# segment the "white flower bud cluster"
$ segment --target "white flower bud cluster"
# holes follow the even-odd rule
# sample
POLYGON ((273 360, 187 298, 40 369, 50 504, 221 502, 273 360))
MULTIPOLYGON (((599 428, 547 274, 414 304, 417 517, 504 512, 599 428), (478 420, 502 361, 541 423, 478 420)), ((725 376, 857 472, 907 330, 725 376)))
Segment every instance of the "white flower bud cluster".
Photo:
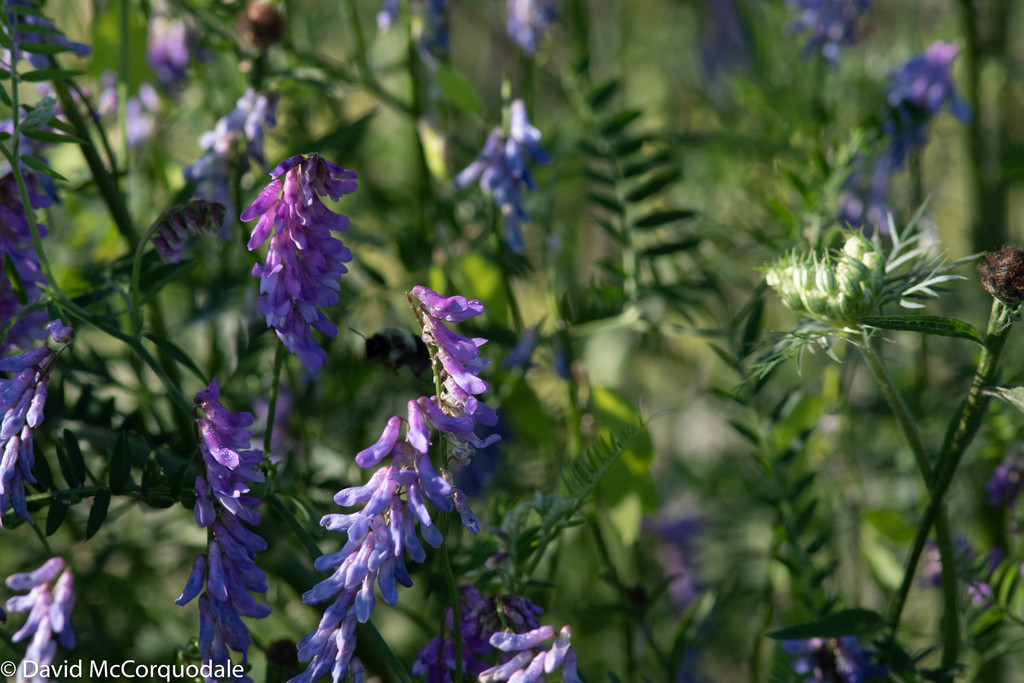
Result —
POLYGON ((793 253, 768 266, 766 270, 767 284, 777 291, 783 301, 789 308, 840 328, 854 325, 857 318, 871 313, 876 309, 883 290, 885 269, 885 259, 878 246, 859 234, 851 234, 843 248, 836 256, 826 255, 820 258, 810 255, 793 253))

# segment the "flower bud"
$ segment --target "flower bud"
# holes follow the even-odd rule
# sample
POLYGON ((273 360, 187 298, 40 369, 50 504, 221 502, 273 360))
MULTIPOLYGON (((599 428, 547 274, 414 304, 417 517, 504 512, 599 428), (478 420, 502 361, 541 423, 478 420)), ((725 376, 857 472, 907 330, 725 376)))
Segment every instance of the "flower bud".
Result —
POLYGON ((1007 245, 996 253, 990 252, 985 255, 985 263, 979 267, 979 271, 982 285, 990 295, 1005 303, 1015 305, 1024 301, 1024 250, 1015 246, 1007 245))
POLYGON ((238 33, 242 42, 253 46, 262 51, 281 40, 284 34, 285 26, 284 16, 277 6, 261 0, 250 4, 238 17, 237 26, 238 33))

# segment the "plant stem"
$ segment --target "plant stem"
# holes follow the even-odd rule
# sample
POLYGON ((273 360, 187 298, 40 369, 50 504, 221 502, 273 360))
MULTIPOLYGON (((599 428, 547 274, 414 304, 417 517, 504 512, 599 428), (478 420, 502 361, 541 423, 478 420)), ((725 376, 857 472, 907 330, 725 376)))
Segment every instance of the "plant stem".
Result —
MULTIPOLYGON (((942 622, 943 644, 942 666, 953 666, 959 657, 960 634, 958 614, 959 609, 955 571, 955 558, 948 518, 944 510, 941 510, 935 521, 936 541, 939 549, 942 574, 943 617, 942 622)), ((889 405, 896 417, 913 451, 917 465, 926 485, 930 487, 933 477, 933 473, 925 445, 918 429, 891 377, 886 370, 873 344, 872 334, 866 328, 863 333, 862 353, 889 405)), ((910 571, 911 578, 915 572, 910 571)))
POLYGON ((450 526, 449 521, 454 513, 446 513, 444 517, 444 523, 443 538, 440 550, 442 568, 452 610, 455 669, 453 683, 462 683, 463 665, 461 621, 461 616, 459 606, 459 593, 452 567, 448 550, 448 530, 450 526))
POLYGON ((944 499, 964 453, 979 427, 988 402, 984 391, 991 381, 998 366, 998 362, 1010 330, 1011 319, 1014 311, 998 300, 994 300, 984 346, 969 393, 948 432, 930 487, 930 501, 920 521, 905 572, 903 582, 890 608, 889 625, 891 635, 896 632, 921 554, 931 528, 940 516, 944 499))
POLYGON ((263 444, 264 458, 269 461, 271 450, 272 437, 276 412, 276 407, 279 391, 280 377, 283 364, 285 349, 284 343, 279 340, 276 347, 273 370, 271 390, 267 410, 267 421, 263 444))

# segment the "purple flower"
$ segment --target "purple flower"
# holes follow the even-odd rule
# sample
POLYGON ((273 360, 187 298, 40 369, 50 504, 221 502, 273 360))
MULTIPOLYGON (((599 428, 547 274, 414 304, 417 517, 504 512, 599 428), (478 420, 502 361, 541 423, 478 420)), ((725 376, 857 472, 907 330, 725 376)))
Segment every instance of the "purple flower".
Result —
POLYGON ((423 286, 416 286, 410 294, 420 301, 422 337, 441 367, 440 377, 443 389, 441 397, 419 398, 418 403, 433 426, 443 433, 452 447, 450 455, 463 462, 469 461, 477 449, 484 448, 501 438, 495 433, 482 440, 475 433, 477 425, 492 427, 498 423, 495 411, 475 397, 487 390, 488 385, 476 375, 490 362, 479 358, 479 348, 487 341, 480 338, 470 339, 451 331, 442 321, 457 322, 478 315, 484 310, 478 300, 470 301, 461 296, 443 297, 423 286))
POLYGON ((241 172, 247 171, 251 160, 261 167, 265 167, 264 148, 264 129, 276 126, 277 96, 260 94, 250 88, 239 98, 233 111, 218 121, 214 129, 203 134, 198 141, 205 154, 198 160, 183 170, 185 181, 197 184, 196 195, 224 205, 227 209, 219 234, 221 241, 227 241, 230 237, 236 211, 229 186, 230 171, 234 164, 239 164, 241 172))
POLYGON ((12 590, 29 592, 9 599, 5 608, 11 612, 28 612, 28 618, 24 625, 13 635, 12 640, 16 642, 31 638, 21 663, 13 678, 18 681, 37 680, 25 666, 29 662, 38 666, 38 670, 51 664, 55 656, 58 643, 66 649, 74 649, 76 640, 71 620, 71 613, 76 601, 76 596, 73 585, 73 576, 61 557, 53 557, 35 571, 11 575, 6 581, 6 585, 12 590))
POLYGON ((510 107, 510 127, 508 137, 504 140, 501 128, 492 130, 478 158, 456 176, 454 182, 457 187, 464 187, 479 178, 481 189, 490 194, 504 216, 506 225, 506 241, 515 252, 522 252, 525 248, 519 225, 530 218, 522 204, 522 188, 536 189, 527 165, 527 156, 537 163, 545 163, 550 157, 540 146, 540 131, 529 123, 525 106, 521 100, 515 100, 510 107))
MULTIPOLYGON (((0 259, 10 258, 23 286, 26 303, 37 301, 42 295, 40 288, 46 284, 32 240, 30 227, 13 174, 9 173, 0 177, 0 259)), ((47 319, 46 311, 37 311, 20 319, 13 327, 5 339, 0 339, 0 353, 5 353, 17 348, 26 348, 35 340, 43 339, 42 325, 47 319)), ((16 295, 14 284, 5 273, 0 278, 0 320, 8 321, 24 308, 16 295)), ((36 173, 23 167, 22 171, 28 192, 30 209, 34 211, 51 206, 54 200, 41 188, 43 184, 36 173)), ((46 235, 46 226, 36 223, 41 238, 46 235)))
POLYGON ((988 497, 987 503, 991 507, 997 507, 1003 505, 1009 508, 1015 507, 1021 488, 1024 475, 1024 463, 1017 456, 1008 456, 998 466, 986 486, 988 497))
POLYGON ((502 367, 507 370, 511 370, 518 367, 523 369, 524 372, 534 366, 531 359, 539 340, 539 329, 537 326, 524 330, 516 344, 503 361, 502 367))
POLYGON ((423 59, 429 63, 444 56, 450 48, 448 12, 449 0, 422 0, 422 18, 416 38, 417 47, 423 59))
POLYGON ((150 18, 148 30, 147 61, 159 81, 170 88, 180 87, 186 78, 186 71, 191 53, 197 41, 196 31, 183 18, 174 18, 162 13, 157 13, 150 18))
POLYGON ((692 517, 677 517, 652 520, 644 520, 643 529, 660 539, 657 555, 665 576, 672 578, 667 590, 677 609, 683 610, 690 605, 702 588, 696 574, 696 566, 693 558, 695 537, 700 533, 701 523, 699 519, 692 517))
POLYGON ((887 108, 883 115, 883 131, 891 137, 892 168, 896 170, 902 167, 908 154, 921 149, 927 141, 927 125, 947 103, 953 115, 964 122, 970 121, 972 114, 969 108, 956 92, 950 73, 952 62, 959 49, 954 45, 937 41, 931 45, 924 54, 911 59, 898 70, 891 72, 887 92, 887 108))
POLYGON ((206 416, 195 419, 204 472, 196 478, 197 500, 194 513, 198 525, 210 529, 208 554, 197 556, 183 592, 174 602, 182 607, 197 597, 200 616, 200 651, 204 661, 224 664, 230 661, 229 649, 242 655, 242 664, 246 663, 251 636, 241 617, 264 618, 270 613, 270 606, 257 604, 251 593, 265 593, 268 588, 264 572, 255 565, 255 554, 267 547, 266 541, 247 527, 258 525, 260 518, 257 511, 260 501, 249 494, 249 483, 264 481, 264 475, 257 469, 263 458, 262 452, 249 449, 252 433, 246 428, 254 422, 251 413, 229 411, 219 402, 219 385, 214 379, 208 388, 195 394, 195 404, 206 416))
POLYGON ((502 652, 515 654, 504 663, 481 672, 478 680, 482 683, 493 681, 536 681, 560 668, 563 683, 576 683, 580 680, 577 673, 577 654, 570 644, 571 632, 570 626, 564 626, 560 631, 550 649, 535 652, 543 642, 554 636, 554 629, 549 626, 542 626, 531 631, 516 633, 505 631, 494 633, 490 639, 490 644, 502 652))
POLYGON ((165 263, 179 263, 182 257, 188 237, 209 231, 222 223, 226 211, 223 205, 206 200, 194 199, 174 206, 162 212, 150 229, 154 246, 165 263))
POLYGON ((532 55, 536 53, 541 39, 548 31, 552 23, 559 20, 560 14, 553 0, 508 0, 508 15, 506 27, 508 35, 528 54, 532 55))
POLYGON ((126 102, 126 140, 129 148, 134 148, 151 140, 156 134, 158 127, 159 98, 155 89, 148 83, 142 83, 139 87, 137 96, 128 98, 126 102))
POLYGON ((723 90, 724 84, 720 82, 724 75, 749 67, 752 61, 752 42, 750 34, 737 9, 736 0, 705 0, 706 11, 703 25, 698 27, 698 53, 704 78, 713 86, 716 96, 721 97, 718 91, 723 90))
POLYGON ((869 235, 875 229, 887 235, 889 230, 888 217, 890 210, 887 203, 892 173, 894 172, 891 150, 887 149, 876 157, 871 174, 865 174, 862 169, 864 161, 863 157, 859 157, 855 160, 853 170, 844 185, 838 219, 841 225, 859 229, 869 235))
POLYGON ((858 683, 887 675, 887 669, 871 662, 871 654, 860 645, 856 637, 845 636, 838 638, 814 638, 804 641, 784 641, 781 646, 793 659, 793 667, 796 673, 803 676, 802 681, 812 680, 823 683, 858 683))
POLYGON ((868 11, 870 5, 869 0, 788 0, 790 6, 799 11, 798 18, 791 24, 790 29, 795 32, 809 31, 810 35, 805 51, 806 53, 819 52, 831 63, 837 62, 840 47, 854 44, 856 24, 861 15, 868 11))
MULTIPOLYGON (((56 362, 57 352, 47 346, 41 346, 21 354, 0 359, 0 372, 10 373, 10 377, 0 380, 0 413, 4 414, 0 427, 0 516, 6 511, 8 503, 23 520, 32 524, 25 497, 24 484, 36 481, 31 471, 34 464, 33 429, 42 423, 49 376, 56 362)), ((74 335, 73 329, 57 322, 49 326, 57 343, 67 343, 74 335)), ((0 517, 0 529, 4 526, 0 517)))
MULTIPOLYGON (((22 43, 27 43, 64 46, 79 56, 86 56, 92 53, 91 48, 87 45, 70 40, 59 31, 51 21, 36 13, 40 8, 30 0, 5 0, 4 9, 7 14, 7 26, 13 26, 16 22, 21 26, 13 33, 14 55, 4 49, 4 62, 12 68, 20 56, 18 46, 22 43), (20 13, 17 8, 25 8, 33 13, 20 13), (32 31, 30 27, 39 27, 40 31, 32 31)), ((51 65, 47 55, 26 53, 26 59, 34 68, 41 69, 51 65)))
POLYGON ((288 349, 299 356, 304 366, 311 371, 319 369, 327 359, 327 353, 312 339, 312 328, 331 338, 337 335, 337 326, 324 315, 320 307, 338 305, 339 277, 348 271, 344 264, 352 259, 351 253, 341 240, 331 235, 331 231, 342 231, 348 229, 348 217, 329 211, 319 196, 328 196, 334 201, 355 191, 357 174, 313 154, 294 156, 280 163, 270 174, 274 179, 262 192, 255 202, 241 214, 241 220, 248 221, 259 218, 247 246, 251 251, 270 239, 266 263, 253 266, 252 275, 261 279, 258 309, 288 349))
POLYGON ((398 19, 400 8, 400 4, 399 0, 385 0, 384 5, 376 16, 376 20, 378 27, 381 32, 387 32, 390 28, 398 19))

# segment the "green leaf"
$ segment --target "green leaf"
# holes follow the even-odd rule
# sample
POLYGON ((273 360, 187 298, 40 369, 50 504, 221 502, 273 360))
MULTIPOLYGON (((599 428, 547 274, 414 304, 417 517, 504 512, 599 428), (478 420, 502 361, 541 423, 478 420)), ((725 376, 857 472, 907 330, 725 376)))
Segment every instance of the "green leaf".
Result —
POLYGON ((20 130, 26 133, 37 129, 48 122, 53 117, 57 102, 53 97, 44 97, 25 117, 21 123, 20 130))
POLYGON ((701 243, 702 239, 695 237, 657 245, 640 251, 638 255, 639 258, 652 258, 660 256, 675 254, 681 252, 690 250, 697 246, 701 243))
POLYGON ((594 110, 600 110, 607 104, 618 90, 618 81, 611 81, 600 86, 590 93, 587 99, 590 107, 594 110))
POLYGON ((868 316, 857 319, 859 322, 870 327, 899 331, 909 331, 932 335, 962 338, 981 344, 985 343, 978 332, 972 325, 956 318, 939 316, 868 316))
POLYGON ((144 336, 152 342, 170 357, 191 371, 204 384, 208 382, 202 372, 189 356, 183 352, 180 348, 168 339, 147 332, 144 336))
POLYGON ((49 81, 73 78, 85 74, 80 70, 72 70, 56 68, 45 68, 28 72, 21 74, 20 79, 26 82, 34 82, 49 81))
POLYGON ((654 211, 636 220, 634 226, 639 229, 649 229, 683 220, 689 220, 693 218, 697 215, 695 211, 686 209, 671 209, 654 211))
POLYGON ((659 192, 670 185, 681 177, 681 172, 677 169, 669 169, 654 176, 629 193, 626 198, 630 202, 636 203, 644 200, 659 192))
POLYGON ((71 430, 65 429, 63 434, 64 438, 64 443, 68 458, 68 463, 74 480, 80 485, 86 480, 86 467, 83 455, 76 437, 71 430))
POLYGON ((109 480, 110 490, 112 494, 121 494, 125 492, 130 478, 130 461, 128 449, 127 437, 125 432, 121 432, 118 437, 110 460, 109 473, 109 480))
POLYGON ((56 441, 56 448, 58 463, 62 474, 69 488, 76 488, 82 484, 82 481, 76 479, 75 473, 70 464, 68 455, 65 444, 61 441, 56 441))
POLYGON ((39 130, 23 131, 26 137, 42 142, 59 143, 89 144, 87 141, 76 136, 63 134, 50 131, 39 130))
POLYGON ((862 519, 887 538, 898 543, 908 543, 914 538, 916 527, 907 521, 904 516, 892 510, 880 509, 865 512, 862 519))
POLYGON ((482 101, 471 81, 460 71, 448 65, 441 65, 435 75, 437 83, 441 91, 442 96, 457 108, 469 113, 482 115, 482 101))
MULTIPOLYGON (((42 55, 54 55, 72 51, 71 47, 67 45, 52 43, 40 43, 20 42, 17 49, 31 54, 42 55)), ((32 26, 31 31, 38 32, 36 26, 32 26)))
POLYGON ((34 463, 32 472, 37 481, 37 486, 46 491, 52 490, 55 488, 52 471, 47 460, 40 449, 38 441, 33 443, 34 457, 34 463))
POLYGON ((617 199, 608 195, 607 195, 594 192, 589 194, 589 199, 604 208, 618 215, 624 214, 624 209, 617 199))
POLYGON ((1008 403, 1022 412, 1024 412, 1024 387, 991 387, 985 391, 985 393, 999 398, 1008 403))
POLYGON ((768 637, 779 640, 804 640, 817 637, 824 638, 831 638, 868 633, 884 628, 885 623, 882 617, 876 612, 863 608, 851 608, 827 615, 814 621, 788 627, 767 633, 768 637))
POLYGON ((666 151, 660 151, 648 157, 631 164, 625 166, 622 172, 624 177, 629 178, 637 177, 650 171, 666 165, 672 162, 672 157, 670 153, 666 151))
POLYGON ((608 122, 601 128, 601 134, 607 137, 613 137, 622 131, 631 123, 642 115, 642 110, 624 110, 612 116, 608 122))
POLYGON ((23 282, 11 257, 9 252, 4 251, 3 269, 5 274, 8 278, 12 286, 13 293, 18 303, 23 306, 27 305, 27 293, 23 282))
POLYGON ((56 180, 66 181, 67 179, 63 176, 50 168, 43 162, 37 158, 26 155, 21 155, 20 159, 23 163, 31 168, 44 174, 56 180))
POLYGON ((107 517, 111 495, 111 491, 105 488, 97 492, 94 496, 87 523, 86 529, 85 540, 91 539, 99 529, 107 517))
POLYGON ((52 536, 60 527, 67 515, 69 508, 67 501, 59 497, 52 500, 50 504, 47 516, 45 528, 45 536, 52 536))

